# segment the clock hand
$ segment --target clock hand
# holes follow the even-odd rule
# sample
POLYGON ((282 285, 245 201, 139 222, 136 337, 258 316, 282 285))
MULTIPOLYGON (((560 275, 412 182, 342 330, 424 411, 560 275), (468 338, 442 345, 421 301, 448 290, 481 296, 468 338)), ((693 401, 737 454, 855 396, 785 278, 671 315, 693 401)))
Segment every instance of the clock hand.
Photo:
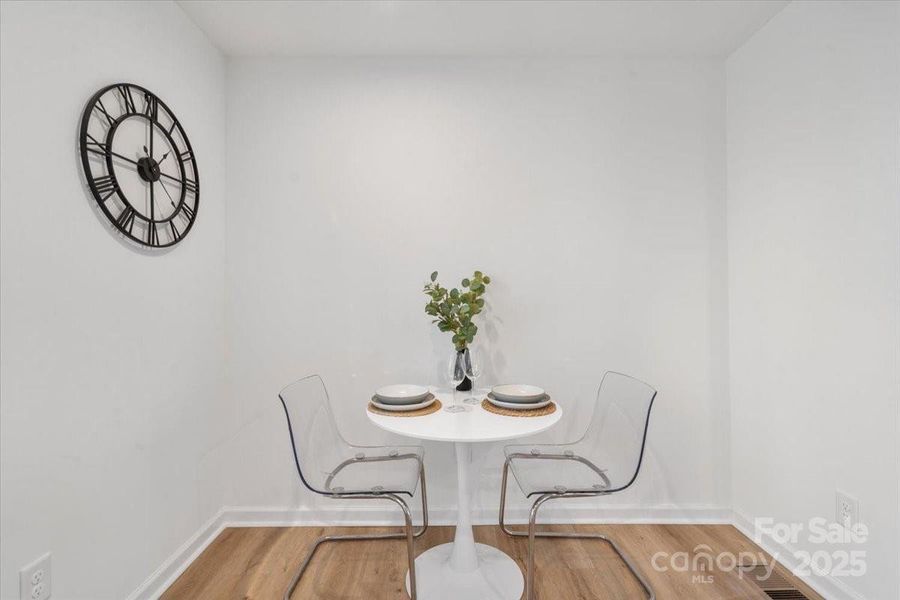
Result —
MULTIPOLYGON (((138 166, 138 162, 115 152, 111 151, 106 151, 90 148, 88 148, 88 151, 102 156, 106 156, 108 154, 125 161, 131 164, 131 165, 138 166)), ((167 178, 179 184, 183 183, 181 180, 166 173, 160 173, 160 176, 167 178)))
MULTIPOLYGON (((164 172, 160 171, 160 177, 166 177, 173 180, 180 184, 182 184, 181 180, 171 176, 164 172)), ((165 159, 169 156, 171 151, 167 151, 157 162, 157 166, 160 167, 165 159)), ((168 195, 168 191, 165 186, 163 181, 161 179, 159 181, 163 186, 164 192, 165 190, 168 195)), ((171 203, 171 196, 169 196, 170 200, 171 203)), ((173 208, 175 205, 173 202, 173 208)))
MULTIPOLYGON (((157 165, 159 165, 169 156, 170 152, 166 152, 158 161, 156 161, 157 165)), ((148 157, 148 158, 152 158, 152 149, 149 153, 146 146, 143 147, 143 148, 148 157)))
POLYGON ((105 151, 97 149, 89 148, 88 147, 88 151, 102 156, 110 155, 125 161, 133 165, 137 166, 138 162, 127 157, 112 151, 105 151))
POLYGON ((164 182, 162 180, 158 180, 161 184, 164 191, 168 197, 173 207, 173 208, 177 208, 171 196, 166 187, 164 182))
MULTIPOLYGON (((150 185, 150 217, 151 223, 154 219, 154 209, 155 203, 153 182, 151 180, 150 185)), ((152 159, 151 153, 148 150, 146 145, 144 145, 143 149, 148 158, 152 159)), ((152 146, 152 128, 151 130, 151 148, 152 146)))
POLYGON ((155 219, 155 204, 154 187, 153 182, 150 182, 150 220, 152 223, 155 219))
POLYGON ((183 184, 181 180, 177 178, 167 174, 163 172, 160 172, 160 177, 164 177, 169 179, 179 184, 179 185, 183 184))

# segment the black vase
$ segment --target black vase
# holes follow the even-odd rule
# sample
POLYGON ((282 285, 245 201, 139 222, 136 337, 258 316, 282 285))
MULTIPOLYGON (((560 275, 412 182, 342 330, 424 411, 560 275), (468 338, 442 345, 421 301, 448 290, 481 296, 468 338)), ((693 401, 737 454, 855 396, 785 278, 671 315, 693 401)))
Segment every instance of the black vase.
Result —
MULTIPOLYGON (((465 373, 468 371, 470 356, 468 348, 457 351, 456 360, 456 366, 457 372, 465 373)), ((460 384, 456 388, 457 391, 470 391, 472 388, 472 380, 465 374, 460 384)))

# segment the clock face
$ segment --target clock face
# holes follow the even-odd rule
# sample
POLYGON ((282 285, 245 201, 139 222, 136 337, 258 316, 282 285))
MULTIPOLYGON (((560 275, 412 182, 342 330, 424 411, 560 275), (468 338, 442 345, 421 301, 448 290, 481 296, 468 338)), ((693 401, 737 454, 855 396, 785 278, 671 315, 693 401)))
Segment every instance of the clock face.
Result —
POLYGON ((196 219, 199 203, 199 175, 190 142, 176 117, 162 101, 151 92, 140 86, 124 83, 111 85, 100 90, 90 99, 83 114, 80 133, 80 148, 83 167, 93 196, 108 219, 120 232, 135 242, 152 247, 168 247, 177 243, 187 235, 196 219))

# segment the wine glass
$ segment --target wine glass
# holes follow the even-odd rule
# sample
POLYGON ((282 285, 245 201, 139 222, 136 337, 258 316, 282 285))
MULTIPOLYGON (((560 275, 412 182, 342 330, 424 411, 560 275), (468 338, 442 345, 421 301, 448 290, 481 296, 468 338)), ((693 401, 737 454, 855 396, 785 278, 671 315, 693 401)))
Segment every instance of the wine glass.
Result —
POLYGON ((464 403, 469 404, 479 404, 480 400, 477 396, 477 390, 476 381, 482 372, 483 364, 481 360, 481 353, 469 348, 466 352, 466 358, 464 362, 465 374, 472 382, 472 393, 468 398, 464 399, 464 403))
POLYGON ((456 387, 463 381, 466 375, 466 371, 464 363, 464 354, 461 352, 454 352, 451 357, 448 364, 448 378, 453 390, 453 403, 445 408, 446 412, 457 413, 465 411, 465 407, 457 403, 456 399, 457 391, 456 387))

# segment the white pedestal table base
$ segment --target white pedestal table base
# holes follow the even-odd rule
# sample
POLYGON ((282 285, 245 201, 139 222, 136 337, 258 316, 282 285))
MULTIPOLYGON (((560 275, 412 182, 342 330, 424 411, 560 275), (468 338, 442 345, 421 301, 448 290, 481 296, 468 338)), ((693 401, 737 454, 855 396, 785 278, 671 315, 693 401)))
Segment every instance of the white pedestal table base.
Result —
MULTIPOLYGON (((417 600, 518 600, 521 596, 524 586, 523 574, 514 560, 498 549, 484 544, 475 544, 471 521, 469 468, 472 457, 471 444, 458 442, 455 445, 457 467, 458 511, 454 542, 437 546, 428 550, 417 557, 416 562, 417 600)), ((408 572, 406 586, 409 593, 409 579, 408 572)))
MULTIPOLYGON (((415 561, 416 569, 418 600, 519 600, 524 590, 524 576, 517 563, 510 557, 498 549, 484 544, 475 544, 478 562, 478 566, 474 571, 460 572, 453 570, 450 565, 450 559, 453 548, 453 543, 447 543, 432 548, 419 555, 415 561)), ((407 572, 406 588, 409 592, 409 577, 407 572)))

